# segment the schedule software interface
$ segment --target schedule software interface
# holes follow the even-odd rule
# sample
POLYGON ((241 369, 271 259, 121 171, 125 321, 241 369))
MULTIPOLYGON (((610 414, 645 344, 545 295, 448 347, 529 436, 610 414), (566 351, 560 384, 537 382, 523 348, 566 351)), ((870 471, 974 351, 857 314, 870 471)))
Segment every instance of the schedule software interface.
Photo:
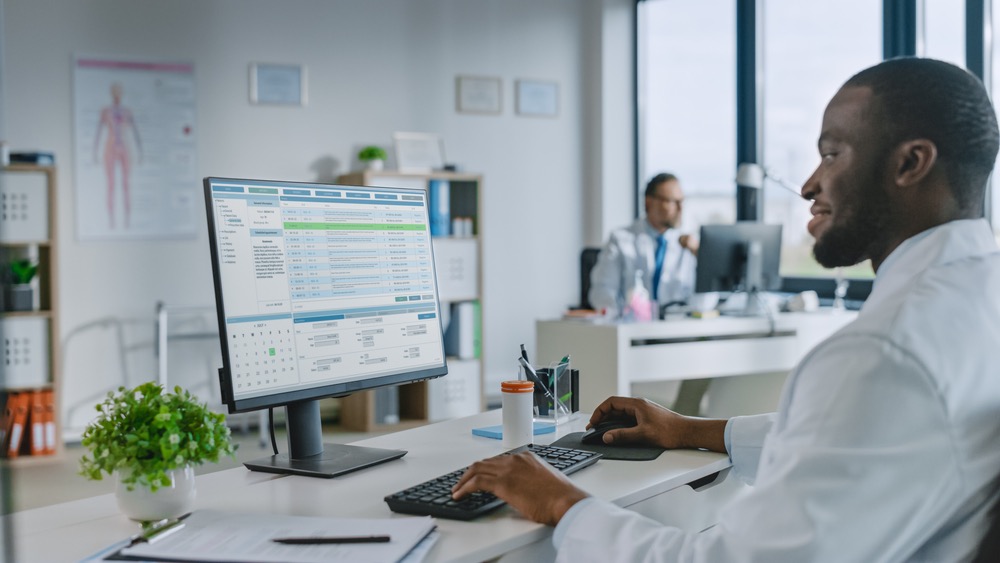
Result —
POLYGON ((404 189, 288 184, 260 181, 250 182, 212 179, 211 187, 221 283, 234 399, 243 399, 406 372, 442 365, 444 361, 425 192, 404 189))

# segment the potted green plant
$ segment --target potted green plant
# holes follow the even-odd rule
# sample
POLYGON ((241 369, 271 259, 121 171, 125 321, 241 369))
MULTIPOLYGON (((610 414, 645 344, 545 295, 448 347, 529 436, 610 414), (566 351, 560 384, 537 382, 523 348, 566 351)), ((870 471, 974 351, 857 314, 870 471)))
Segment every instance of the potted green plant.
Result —
POLYGON ((18 259, 10 262, 11 285, 7 288, 6 297, 7 309, 11 311, 29 311, 33 309, 33 289, 30 284, 39 269, 37 264, 28 259, 18 259))
POLYGON ((189 392, 175 386, 173 393, 165 392, 157 383, 147 382, 133 389, 119 387, 117 392, 109 392, 105 400, 96 406, 99 416, 86 427, 81 442, 90 452, 80 460, 80 474, 92 480, 101 480, 104 474, 117 477, 116 494, 119 506, 125 514, 134 520, 146 521, 179 516, 190 511, 195 496, 193 467, 206 462, 217 462, 222 455, 234 456, 235 449, 224 415, 212 412, 189 392))
POLYGON ((387 157, 386 151, 380 147, 371 145, 363 147, 358 154, 358 158, 361 162, 366 164, 367 168, 378 171, 383 169, 384 163, 387 157))

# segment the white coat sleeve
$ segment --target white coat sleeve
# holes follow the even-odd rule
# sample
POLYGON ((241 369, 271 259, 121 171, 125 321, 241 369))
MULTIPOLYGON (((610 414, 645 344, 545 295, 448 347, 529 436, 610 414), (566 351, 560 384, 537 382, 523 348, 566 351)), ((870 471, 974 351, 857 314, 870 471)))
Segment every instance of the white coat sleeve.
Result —
POLYGON ((776 419, 776 413, 734 417, 728 421, 725 431, 725 445, 733 465, 733 473, 746 483, 751 484, 755 481, 764 442, 776 419))
POLYGON ((661 561, 729 562, 734 561, 798 562, 891 561, 908 559, 941 527, 961 497, 962 479, 945 409, 925 368, 903 351, 880 338, 852 336, 832 339, 816 348, 790 378, 784 405, 763 445, 755 487, 724 508, 716 526, 698 535, 667 527, 605 502, 591 502, 582 509, 563 531, 558 560, 661 561))

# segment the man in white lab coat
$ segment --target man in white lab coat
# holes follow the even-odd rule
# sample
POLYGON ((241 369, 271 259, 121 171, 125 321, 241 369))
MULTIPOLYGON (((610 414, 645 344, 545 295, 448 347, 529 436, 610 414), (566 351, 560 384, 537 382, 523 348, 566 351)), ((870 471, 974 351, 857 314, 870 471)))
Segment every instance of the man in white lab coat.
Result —
POLYGON ((645 217, 637 219, 630 225, 612 232, 591 272, 591 283, 588 299, 594 309, 608 311, 613 315, 621 312, 630 290, 634 287, 637 275, 654 302, 662 306, 675 302, 685 302, 693 294, 696 267, 697 241, 689 235, 682 234, 678 228, 682 217, 684 194, 677 176, 669 173, 661 173, 653 177, 647 184, 644 197, 645 217))
POLYGON ((870 258, 877 273, 872 292, 855 321, 812 350, 788 378, 777 413, 721 420, 687 418, 642 400, 612 397, 597 408, 590 423, 612 416, 634 417, 637 427, 609 432, 606 443, 652 443, 669 448, 704 448, 729 454, 735 473, 755 486, 724 509, 716 526, 700 534, 685 533, 591 497, 528 453, 475 463, 455 489, 456 497, 478 489, 492 491, 532 519, 557 526, 553 538, 560 560, 657 561, 960 561, 974 556, 997 493, 993 485, 1000 463, 1000 253, 983 211, 986 182, 998 152, 998 131, 994 112, 982 83, 966 71, 939 61, 909 58, 886 61, 851 77, 826 107, 818 146, 821 163, 802 188, 802 196, 813 201, 809 231, 815 238, 814 255, 825 267, 848 266, 870 258))

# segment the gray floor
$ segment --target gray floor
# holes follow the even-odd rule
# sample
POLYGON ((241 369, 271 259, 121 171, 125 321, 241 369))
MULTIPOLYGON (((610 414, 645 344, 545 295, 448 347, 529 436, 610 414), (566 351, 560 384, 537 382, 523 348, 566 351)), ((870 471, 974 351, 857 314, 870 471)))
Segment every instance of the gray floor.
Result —
MULTIPOLYGON (((113 492, 114 480, 107 477, 100 481, 91 481, 78 474, 79 459, 86 452, 82 446, 76 444, 67 446, 60 458, 43 463, 17 464, 10 470, 12 490, 11 498, 13 511, 25 510, 113 492)), ((235 441, 239 444, 236 461, 228 457, 216 464, 203 465, 196 468, 196 473, 203 474, 241 466, 244 461, 271 455, 270 444, 261 448, 256 430, 246 432, 234 432, 235 441)), ((324 427, 324 441, 336 443, 347 443, 378 435, 378 433, 365 433, 345 432, 336 427, 324 427)), ((279 430, 276 435, 279 451, 285 452, 287 448, 283 430, 279 430)))

